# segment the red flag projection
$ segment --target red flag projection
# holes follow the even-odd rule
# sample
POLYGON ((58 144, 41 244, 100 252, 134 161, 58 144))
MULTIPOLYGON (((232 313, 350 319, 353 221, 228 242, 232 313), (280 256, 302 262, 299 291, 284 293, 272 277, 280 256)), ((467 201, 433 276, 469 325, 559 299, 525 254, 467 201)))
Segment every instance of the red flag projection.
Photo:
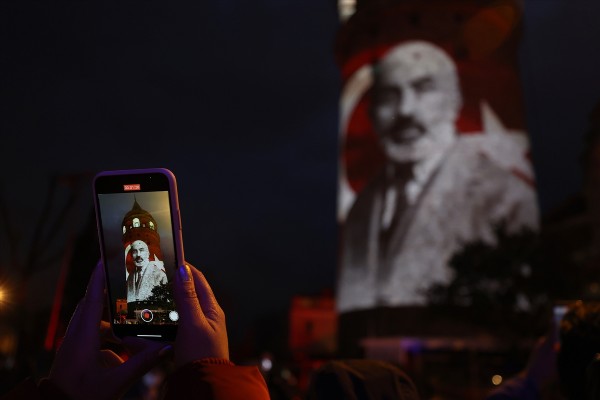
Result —
POLYGON ((341 156, 338 217, 343 226, 341 262, 338 283, 338 309, 343 312, 386 306, 412 306, 426 304, 425 292, 432 284, 448 282, 451 278, 448 260, 467 243, 482 240, 493 245, 495 241, 495 227, 502 224, 509 233, 525 228, 537 229, 538 215, 533 173, 529 157, 529 144, 524 125, 516 58, 520 11, 514 2, 492 2, 444 1, 399 2, 364 6, 341 28, 336 50, 344 81, 340 110, 341 156))

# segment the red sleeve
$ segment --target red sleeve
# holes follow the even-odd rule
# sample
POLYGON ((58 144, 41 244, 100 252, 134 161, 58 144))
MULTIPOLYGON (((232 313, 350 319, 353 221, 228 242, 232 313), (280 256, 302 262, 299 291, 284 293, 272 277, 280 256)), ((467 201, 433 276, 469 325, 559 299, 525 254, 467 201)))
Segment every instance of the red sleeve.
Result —
POLYGON ((220 364, 201 362, 193 362, 180 368, 168 379, 165 400, 180 399, 234 400, 266 400, 270 398, 265 382, 258 368, 247 366, 237 366, 230 364, 220 364))

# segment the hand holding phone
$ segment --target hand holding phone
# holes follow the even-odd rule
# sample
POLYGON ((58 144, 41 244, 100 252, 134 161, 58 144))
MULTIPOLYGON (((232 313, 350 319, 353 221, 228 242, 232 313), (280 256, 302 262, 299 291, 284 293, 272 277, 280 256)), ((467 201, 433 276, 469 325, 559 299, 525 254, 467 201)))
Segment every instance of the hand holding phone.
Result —
POLYGON ((160 361, 161 357, 168 355, 171 351, 171 346, 156 342, 152 342, 132 337, 124 339, 122 343, 125 348, 135 348, 126 362, 111 350, 101 350, 101 335, 97 332, 101 327, 101 320, 104 303, 105 280, 102 265, 98 264, 92 275, 84 298, 78 305, 72 317, 63 341, 56 355, 48 379, 69 397, 75 399, 120 398, 130 386, 160 361))
POLYGON ((217 358, 223 360, 229 360, 229 355, 225 316, 224 312, 218 303, 208 282, 202 273, 188 264, 181 266, 175 280, 176 289, 175 294, 181 315, 181 320, 175 344, 175 365, 179 367, 194 361, 206 358, 217 358))
POLYGON ((114 332, 118 337, 131 336, 174 341, 179 317, 173 296, 173 277, 178 266, 183 264, 184 259, 176 179, 172 172, 166 169, 152 169, 109 171, 98 174, 94 181, 95 206, 102 259, 105 267, 111 324, 114 332))

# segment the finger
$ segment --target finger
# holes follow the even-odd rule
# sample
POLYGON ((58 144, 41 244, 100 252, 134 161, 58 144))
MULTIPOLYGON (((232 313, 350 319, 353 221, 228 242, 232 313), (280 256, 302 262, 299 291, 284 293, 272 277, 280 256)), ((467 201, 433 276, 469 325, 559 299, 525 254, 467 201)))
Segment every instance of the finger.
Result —
POLYGON ((195 288, 201 308, 204 314, 208 319, 215 320, 219 315, 220 307, 208 282, 202 272, 195 268, 191 268, 195 288))
POLYGON ((114 335, 114 333, 111 326, 109 322, 107 321, 102 320, 100 323, 100 331, 99 329, 101 342, 105 342, 119 344, 121 343, 121 339, 114 335))
MULTIPOLYGON (((135 382, 151 369, 156 366, 165 354, 170 351, 171 346, 163 343, 147 341, 147 345, 145 349, 136 354, 131 356, 128 360, 111 371, 111 380, 119 390, 119 392, 126 390, 129 386, 135 382)), ((128 343, 130 338, 127 338, 128 343)))
POLYGON ((155 348, 158 346, 162 349, 168 350, 170 346, 164 343, 153 341, 132 336, 128 336, 122 340, 122 344, 127 351, 131 354, 136 354, 144 351, 150 348, 155 348))
POLYGON ((180 318, 180 323, 184 324, 190 322, 197 321, 201 322, 206 320, 203 315, 195 288, 190 266, 185 264, 180 266, 176 275, 174 286, 174 296, 180 318))
POLYGON ((82 340, 90 340, 98 336, 98 328, 100 323, 102 308, 103 304, 90 307, 93 302, 100 296, 96 293, 100 290, 103 294, 104 280, 104 274, 102 268, 102 264, 99 262, 93 271, 84 298, 78 304, 69 323, 63 344, 73 341, 78 342, 82 340), (94 308, 99 308, 99 312, 94 308))
POLYGON ((105 279, 102 262, 99 262, 93 272, 87 287, 86 293, 81 304, 81 311, 82 315, 79 317, 81 322, 77 334, 88 340, 94 339, 99 341, 99 330, 104 304, 105 279))
POLYGON ((105 349, 101 351, 99 356, 100 358, 100 363, 103 367, 108 368, 116 367, 124 363, 124 360, 117 354, 110 350, 105 349))

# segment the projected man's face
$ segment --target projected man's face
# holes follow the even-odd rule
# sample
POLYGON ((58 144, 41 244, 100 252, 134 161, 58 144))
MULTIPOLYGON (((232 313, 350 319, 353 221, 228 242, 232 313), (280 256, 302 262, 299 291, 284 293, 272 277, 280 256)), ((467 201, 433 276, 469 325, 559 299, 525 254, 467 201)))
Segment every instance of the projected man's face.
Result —
POLYGON ((138 240, 132 243, 131 249, 131 253, 135 267, 142 267, 146 266, 149 262, 149 252, 148 247, 145 242, 141 241, 142 240, 138 240))
POLYGON ((452 141, 454 133, 454 124, 460 105, 460 96, 457 76, 453 62, 442 50, 426 42, 412 42, 398 46, 390 51, 374 69, 373 99, 370 113, 374 128, 380 137, 385 153, 390 160, 398 162, 414 162, 428 156, 433 148, 443 142, 452 141))

